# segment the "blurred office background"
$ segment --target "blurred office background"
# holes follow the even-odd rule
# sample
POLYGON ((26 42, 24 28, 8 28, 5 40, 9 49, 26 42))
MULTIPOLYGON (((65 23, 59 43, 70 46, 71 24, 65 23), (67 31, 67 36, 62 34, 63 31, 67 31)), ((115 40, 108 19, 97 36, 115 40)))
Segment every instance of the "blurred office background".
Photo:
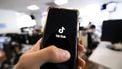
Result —
POLYGON ((78 20, 80 27, 79 26, 78 36, 81 42, 85 47, 86 50, 83 53, 81 57, 85 60, 86 60, 86 66, 82 69, 122 69, 122 20, 122 13, 121 15, 122 9, 121 10, 122 5, 122 1, 120 0, 0 0, 0 69, 12 69, 13 67, 17 62, 20 56, 33 46, 36 42, 39 39, 43 36, 43 32, 44 26, 46 22, 46 18, 48 13, 48 7, 66 8, 69 9, 77 9, 79 12, 79 18, 78 20))

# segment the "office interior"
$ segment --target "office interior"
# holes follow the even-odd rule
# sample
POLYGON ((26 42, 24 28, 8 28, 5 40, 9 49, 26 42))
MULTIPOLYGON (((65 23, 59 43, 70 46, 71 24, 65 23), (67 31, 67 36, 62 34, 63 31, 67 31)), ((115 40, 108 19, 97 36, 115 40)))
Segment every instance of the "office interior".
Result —
POLYGON ((121 10, 122 5, 122 1, 120 0, 0 0, 0 69, 13 69, 14 66, 18 61, 21 55, 25 53, 28 50, 41 38, 42 38, 45 24, 48 13, 48 8, 51 7, 59 8, 72 9, 77 9, 79 12, 78 21, 79 27, 78 34, 78 38, 83 45, 85 49, 82 53, 81 56, 86 62, 86 66, 82 69, 122 69, 122 19, 122 13, 121 15, 122 9, 121 10))

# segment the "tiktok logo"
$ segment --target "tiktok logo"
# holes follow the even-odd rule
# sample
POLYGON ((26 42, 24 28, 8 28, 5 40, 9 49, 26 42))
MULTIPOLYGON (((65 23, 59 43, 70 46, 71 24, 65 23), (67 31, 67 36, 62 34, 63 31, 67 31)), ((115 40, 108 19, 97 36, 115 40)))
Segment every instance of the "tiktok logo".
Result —
POLYGON ((63 39, 67 38, 66 35, 61 34, 63 33, 64 33, 65 29, 64 27, 61 27, 58 31, 60 34, 56 34, 56 37, 59 38, 63 38, 63 39))
POLYGON ((64 32, 65 28, 63 27, 62 27, 57 31, 61 34, 64 32))

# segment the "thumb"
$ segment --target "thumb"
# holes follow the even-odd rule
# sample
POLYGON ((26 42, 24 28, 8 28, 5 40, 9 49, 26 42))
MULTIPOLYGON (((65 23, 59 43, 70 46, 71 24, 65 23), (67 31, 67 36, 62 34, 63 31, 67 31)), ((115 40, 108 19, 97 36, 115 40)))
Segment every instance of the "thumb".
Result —
POLYGON ((66 50, 61 49, 54 46, 50 46, 48 47, 43 49, 39 51, 34 55, 39 57, 35 60, 39 61, 41 66, 45 63, 49 62, 54 63, 59 63, 64 62, 70 59, 70 53, 66 50))
POLYGON ((58 48, 54 46, 50 46, 48 47, 34 52, 33 50, 31 53, 27 53, 23 54, 19 60, 19 62, 15 65, 15 69, 39 69, 40 67, 41 66, 46 63, 48 62, 55 63, 59 63, 64 62, 70 59, 70 53, 68 51, 58 48))

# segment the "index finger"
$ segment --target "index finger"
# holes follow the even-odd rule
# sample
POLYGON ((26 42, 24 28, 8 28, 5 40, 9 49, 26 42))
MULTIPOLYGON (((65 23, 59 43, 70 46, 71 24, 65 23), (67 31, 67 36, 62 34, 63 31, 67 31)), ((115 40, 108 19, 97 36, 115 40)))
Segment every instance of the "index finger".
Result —
POLYGON ((40 50, 42 38, 40 38, 34 46, 33 44, 33 47, 29 50, 26 52, 32 52, 40 50))
POLYGON ((78 51, 82 52, 86 49, 85 48, 82 44, 78 43, 78 51))

